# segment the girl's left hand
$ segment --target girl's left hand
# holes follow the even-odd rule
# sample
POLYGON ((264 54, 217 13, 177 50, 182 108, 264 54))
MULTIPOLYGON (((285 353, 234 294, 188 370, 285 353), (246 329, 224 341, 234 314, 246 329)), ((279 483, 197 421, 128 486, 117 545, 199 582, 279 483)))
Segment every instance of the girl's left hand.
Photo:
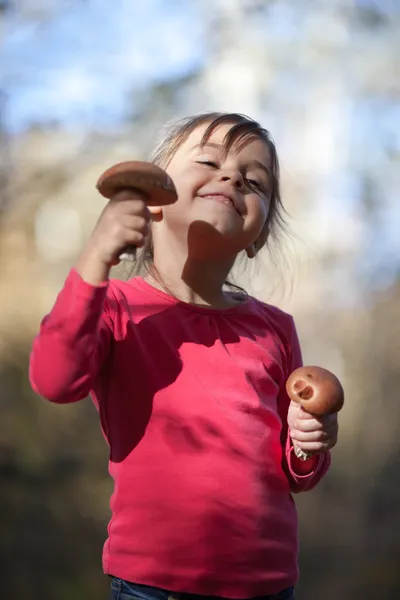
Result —
POLYGON ((289 434, 294 444, 305 452, 312 454, 317 454, 325 452, 334 447, 337 443, 338 431, 338 420, 337 413, 319 417, 314 416, 306 412, 298 403, 291 401, 288 412, 288 418, 289 434))

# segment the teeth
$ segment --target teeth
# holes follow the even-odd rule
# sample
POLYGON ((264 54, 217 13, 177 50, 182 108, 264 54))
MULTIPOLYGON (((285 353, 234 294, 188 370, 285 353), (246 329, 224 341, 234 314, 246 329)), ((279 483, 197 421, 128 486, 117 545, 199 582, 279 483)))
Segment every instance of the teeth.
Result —
POLYGON ((223 199, 232 204, 234 203, 227 197, 219 194, 210 194, 212 195, 207 195, 206 198, 219 198, 223 199))
POLYGON ((216 198, 222 198, 231 204, 240 216, 242 216, 240 211, 238 209, 233 201, 229 198, 221 194, 209 194, 205 196, 202 197, 211 199, 216 198))

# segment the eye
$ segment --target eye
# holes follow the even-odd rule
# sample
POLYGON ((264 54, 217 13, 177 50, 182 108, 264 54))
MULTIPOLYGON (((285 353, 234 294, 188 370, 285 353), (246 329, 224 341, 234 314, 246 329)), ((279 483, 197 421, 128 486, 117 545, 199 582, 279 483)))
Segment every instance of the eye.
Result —
POLYGON ((218 168, 218 166, 216 162, 209 160, 205 160, 203 161, 195 161, 199 164, 203 164, 207 166, 209 166, 213 168, 218 168))
POLYGON ((259 181, 251 179, 246 178, 246 181, 250 186, 255 187, 258 189, 262 189, 263 186, 262 185, 259 181))

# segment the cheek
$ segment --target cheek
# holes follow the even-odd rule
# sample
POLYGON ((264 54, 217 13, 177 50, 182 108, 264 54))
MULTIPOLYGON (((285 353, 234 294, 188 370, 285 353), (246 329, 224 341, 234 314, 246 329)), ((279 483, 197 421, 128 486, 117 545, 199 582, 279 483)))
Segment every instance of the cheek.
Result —
POLYGON ((258 196, 252 196, 246 204, 247 204, 248 215, 246 220, 245 229, 249 237, 254 242, 262 237, 269 211, 269 207, 266 201, 258 196))
POLYGON ((254 195, 248 198, 247 207, 248 217, 254 225, 256 227, 260 227, 260 231, 263 228, 267 219, 269 211, 269 205, 265 199, 264 201, 261 197, 254 195))
POLYGON ((185 169, 172 167, 167 169, 166 171, 173 181, 179 196, 184 196, 193 189, 196 185, 199 176, 195 169, 194 170, 190 164, 185 169))

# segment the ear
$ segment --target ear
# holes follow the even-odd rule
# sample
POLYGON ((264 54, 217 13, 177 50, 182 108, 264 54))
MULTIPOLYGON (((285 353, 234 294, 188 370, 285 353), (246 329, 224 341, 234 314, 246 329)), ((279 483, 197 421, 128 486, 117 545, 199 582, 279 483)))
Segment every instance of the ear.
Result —
POLYGON ((269 223, 267 222, 264 226, 264 227, 261 233, 257 239, 254 244, 255 251, 255 255, 256 254, 263 248, 267 241, 270 232, 269 223))
POLYGON ((151 215, 151 220, 154 222, 158 222, 162 220, 162 207, 160 206, 148 206, 148 209, 151 215))
POLYGON ((250 244, 246 249, 246 253, 248 257, 249 258, 251 259, 255 257, 256 255, 256 249, 255 244, 250 244))

